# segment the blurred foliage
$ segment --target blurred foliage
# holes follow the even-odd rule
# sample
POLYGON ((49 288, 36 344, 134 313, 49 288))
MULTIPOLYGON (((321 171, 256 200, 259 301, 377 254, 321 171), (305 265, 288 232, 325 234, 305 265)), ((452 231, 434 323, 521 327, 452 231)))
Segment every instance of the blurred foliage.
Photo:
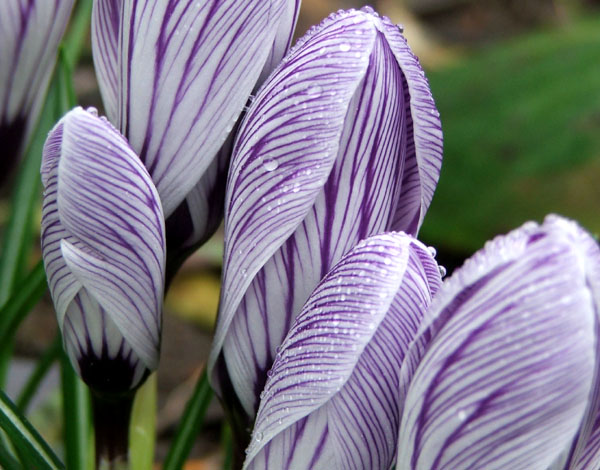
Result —
POLYGON ((444 133, 444 160, 440 181, 421 234, 422 238, 446 251, 468 256, 496 234, 504 233, 530 219, 540 220, 548 213, 558 213, 577 220, 596 235, 600 232, 600 219, 598 215, 600 167, 600 15, 572 22, 557 29, 530 34, 483 50, 448 67, 427 73, 441 116, 444 133))

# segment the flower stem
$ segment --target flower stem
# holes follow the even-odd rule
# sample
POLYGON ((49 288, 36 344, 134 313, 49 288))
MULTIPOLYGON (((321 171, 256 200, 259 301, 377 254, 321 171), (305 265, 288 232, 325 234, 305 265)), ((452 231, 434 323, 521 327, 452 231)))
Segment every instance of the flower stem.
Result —
POLYGON ((134 394, 116 397, 109 397, 93 394, 92 398, 95 434, 96 458, 96 470, 127 470, 129 462, 128 456, 129 436, 129 427, 134 394))

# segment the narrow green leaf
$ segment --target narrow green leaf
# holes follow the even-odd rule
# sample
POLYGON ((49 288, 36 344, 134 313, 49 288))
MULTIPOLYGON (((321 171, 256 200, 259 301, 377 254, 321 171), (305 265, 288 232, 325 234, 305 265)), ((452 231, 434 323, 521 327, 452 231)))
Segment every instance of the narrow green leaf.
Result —
POLYGON ((207 372, 204 370, 196 385, 195 389, 192 396, 188 402, 182 416, 176 435, 163 466, 163 470, 180 470, 182 467, 193 445, 195 439, 202 425, 208 407, 213 397, 213 393, 208 382, 207 372))
POLYGON ((21 165, 17 176, 11 201, 11 210, 0 250, 0 300, 0 306, 4 305, 14 290, 16 285, 22 276, 22 270, 26 265, 31 252, 33 215, 35 208, 39 206, 41 188, 40 169, 42 152, 45 141, 49 132, 57 120, 56 109, 58 94, 57 81, 53 80, 36 130, 21 165))
POLYGON ((61 376, 64 426, 65 430, 65 460, 67 468, 85 470, 90 460, 88 455, 91 429, 90 397, 87 387, 75 373, 68 357, 63 353, 61 357, 61 376))
POLYGON ((233 470, 233 438, 231 428, 227 422, 224 422, 222 427, 221 442, 221 447, 224 454, 222 470, 233 470))
POLYGON ((77 64, 89 33, 91 14, 93 4, 93 0, 78 0, 72 14, 69 28, 63 39, 63 43, 66 58, 70 66, 73 67, 77 64))
POLYGON ((0 426, 7 434, 19 452, 25 454, 35 465, 36 470, 52 470, 65 469, 65 467, 54 453, 50 447, 10 400, 3 391, 0 390, 0 426))
POLYGON ((130 470, 150 470, 153 468, 156 424, 157 390, 157 375, 153 372, 139 390, 137 391, 133 406, 129 435, 129 442, 130 470))
POLYGON ((25 413, 41 382, 46 376, 54 362, 58 359, 62 350, 61 338, 58 334, 52 343, 46 350, 40 359, 38 360, 35 368, 22 388, 20 393, 16 401, 16 405, 21 411, 25 413))
POLYGON ((0 318, 2 318, 0 325, 0 344, 4 344, 13 337, 20 323, 45 292, 47 288, 46 277, 42 261, 39 262, 25 279, 24 279, 19 288, 6 304, 0 310, 0 318))

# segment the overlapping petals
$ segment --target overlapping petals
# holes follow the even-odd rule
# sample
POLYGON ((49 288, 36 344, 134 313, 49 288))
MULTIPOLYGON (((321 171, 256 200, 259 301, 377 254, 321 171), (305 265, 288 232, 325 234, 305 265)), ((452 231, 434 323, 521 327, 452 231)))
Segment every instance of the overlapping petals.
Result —
POLYGON ((158 363, 163 293, 165 254, 164 221, 158 194, 146 169, 121 135, 104 119, 97 117, 94 113, 77 108, 65 116, 50 134, 44 148, 42 178, 45 190, 42 220, 42 240, 43 256, 49 284, 66 348, 75 366, 92 387, 116 386, 110 380, 127 389, 137 385, 147 370, 154 370, 158 363), (107 379, 102 368, 110 361, 122 364, 122 377, 118 378, 113 375, 107 383, 97 383, 107 379))
POLYGON ((543 225, 528 224, 506 236, 495 239, 466 263, 439 291, 430 309, 420 339, 415 342, 410 354, 423 355, 409 387, 400 428, 397 469, 510 469, 545 470, 554 464, 554 468, 597 468, 598 461, 589 466, 590 456, 597 454, 596 419, 598 411, 598 316, 600 253, 595 241, 575 224, 559 217, 548 217, 543 225))
POLYGON ((56 58, 57 47, 68 22, 73 4, 73 0, 3 0, 0 5, 0 143, 4 151, 0 164, 0 174, 5 175, 19 155, 37 120, 56 58))
POLYGON ((285 0, 216 1, 174 0, 163 1, 99 0, 94 4, 92 34, 95 63, 109 118, 123 133, 144 162, 158 189, 166 216, 171 215, 204 174, 228 136, 264 68, 279 60, 291 37, 299 3, 290 8, 285 0))
POLYGON ((227 375, 247 415, 253 417, 258 403, 257 398, 279 345, 314 287, 339 259, 360 240, 371 235, 394 229, 416 233, 431 199, 441 164, 441 130, 438 116, 426 80, 398 28, 369 9, 334 14, 300 40, 260 90, 240 128, 229 173, 226 206, 225 260, 221 306, 210 364, 213 384, 220 390, 223 375, 227 375))
POLYGON ((411 237, 403 234, 392 233, 369 238, 343 257, 312 294, 281 347, 267 381, 244 468, 260 469, 285 468, 301 469, 305 468, 386 469, 392 464, 396 448, 400 408, 397 393, 400 369, 406 352, 417 331, 424 313, 441 282, 437 264, 426 247, 411 237))

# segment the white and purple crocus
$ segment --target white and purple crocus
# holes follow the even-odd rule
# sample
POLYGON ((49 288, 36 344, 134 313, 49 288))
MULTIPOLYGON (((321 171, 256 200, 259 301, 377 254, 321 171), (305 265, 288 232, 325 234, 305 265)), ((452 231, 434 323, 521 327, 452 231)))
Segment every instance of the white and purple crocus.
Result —
POLYGON ((22 152, 37 122, 55 63, 58 46, 69 19, 74 0, 1 0, 0 5, 0 147, 2 151, 0 158, 0 179, 5 178, 10 172, 22 152))
POLYGON ((303 36, 259 91, 241 125, 234 147, 225 202, 225 258, 220 310, 209 365, 210 381, 228 405, 239 403, 235 411, 250 425, 258 408, 259 396, 279 347, 313 289, 341 257, 364 237, 390 230, 402 230, 415 235, 421 225, 438 180, 442 155, 441 125, 427 81, 416 57, 412 54, 398 26, 367 8, 335 13, 303 36))
POLYGON ((600 469, 600 411, 598 326, 600 302, 600 253, 596 241, 574 223, 552 215, 541 225, 530 223, 487 244, 440 286, 439 268, 427 248, 408 235, 392 233, 367 238, 339 261, 313 292, 281 345, 264 389, 244 469, 349 469, 448 470, 595 470, 600 469))

